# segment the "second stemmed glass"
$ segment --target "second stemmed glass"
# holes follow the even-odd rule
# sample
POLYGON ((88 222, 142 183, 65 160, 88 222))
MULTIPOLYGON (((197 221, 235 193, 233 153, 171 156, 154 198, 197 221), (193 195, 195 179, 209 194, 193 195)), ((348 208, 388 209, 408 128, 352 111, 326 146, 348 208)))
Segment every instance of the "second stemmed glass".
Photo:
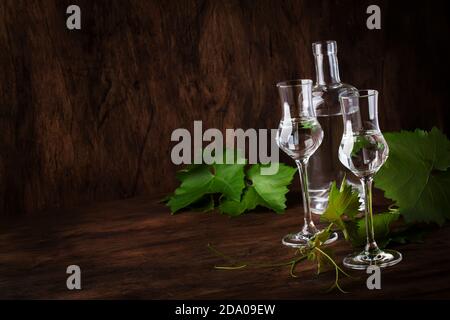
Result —
POLYGON ((402 255, 398 252, 394 250, 381 250, 378 246, 375 240, 373 221, 372 204, 372 181, 375 174, 385 162, 388 156, 389 151, 388 146, 379 128, 378 117, 378 92, 375 90, 360 90, 360 92, 345 94, 340 97, 340 101, 344 124, 344 131, 339 152, 339 158, 343 165, 353 172, 361 181, 365 195, 365 225, 366 229, 367 243, 364 250, 350 255, 344 259, 343 264, 347 267, 353 269, 363 270, 372 265, 383 267, 391 266, 399 263, 402 259, 402 255))
MULTIPOLYGON (((277 141, 279 148, 292 158, 294 159, 298 167, 302 189, 304 212, 304 226, 300 232, 286 235, 282 240, 283 244, 290 247, 300 248, 309 246, 309 242, 319 231, 312 220, 308 188, 307 165, 309 159, 319 147, 323 139, 323 131, 316 117, 314 108, 312 102, 312 80, 301 79, 282 82, 277 84, 281 102, 282 110, 282 117, 279 126, 277 137, 277 141)), ((333 233, 326 243, 331 243, 337 239, 337 234, 333 233)))

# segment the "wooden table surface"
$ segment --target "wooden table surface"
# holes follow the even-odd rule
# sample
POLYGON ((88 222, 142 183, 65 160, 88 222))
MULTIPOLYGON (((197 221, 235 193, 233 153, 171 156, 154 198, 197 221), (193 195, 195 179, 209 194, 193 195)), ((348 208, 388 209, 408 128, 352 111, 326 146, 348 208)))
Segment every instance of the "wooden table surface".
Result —
MULTIPOLYGON (((248 269, 233 271, 214 270, 214 265, 225 262, 206 248, 208 243, 234 257, 257 262, 275 262, 289 258, 294 251, 281 245, 280 239, 285 233, 296 230, 302 220, 300 207, 290 209, 283 215, 266 212, 253 213, 234 219, 215 213, 200 213, 188 212, 174 216, 170 215, 166 207, 154 200, 145 198, 96 204, 69 210, 57 210, 41 216, 13 221, 0 221, 0 299, 118 299, 326 299, 393 298, 450 298, 450 228, 445 227, 427 236, 425 243, 404 245, 399 247, 404 256, 402 263, 382 272, 382 290, 369 291, 365 285, 367 275, 363 272, 351 272, 357 279, 343 279, 342 286, 351 293, 324 292, 334 280, 333 272, 317 276, 311 263, 298 266, 298 278, 290 278, 288 267, 265 269, 248 269), (82 271, 82 291, 69 291, 66 287, 66 268, 70 265, 79 265, 82 271)), ((351 250, 342 240, 333 245, 339 260, 351 250)))

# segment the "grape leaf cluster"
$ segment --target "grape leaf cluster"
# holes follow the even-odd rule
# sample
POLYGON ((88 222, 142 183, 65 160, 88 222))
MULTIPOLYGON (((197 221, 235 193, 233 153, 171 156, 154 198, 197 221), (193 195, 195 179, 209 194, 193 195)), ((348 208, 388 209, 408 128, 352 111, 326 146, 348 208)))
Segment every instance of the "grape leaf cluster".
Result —
MULTIPOLYGON (((177 173, 177 177, 182 183, 168 199, 167 204, 173 214, 185 208, 189 208, 204 211, 209 211, 217 208, 221 213, 231 216, 238 216, 259 206, 265 207, 279 213, 283 213, 286 207, 286 195, 289 190, 288 188, 297 169, 283 164, 278 164, 279 168, 277 173, 272 175, 262 175, 260 170, 267 165, 259 164, 247 165, 247 161, 238 153, 234 152, 234 161, 230 162, 221 161, 222 163, 191 165, 177 173)), ((227 150, 223 155, 226 160, 227 154, 233 151, 227 150)))

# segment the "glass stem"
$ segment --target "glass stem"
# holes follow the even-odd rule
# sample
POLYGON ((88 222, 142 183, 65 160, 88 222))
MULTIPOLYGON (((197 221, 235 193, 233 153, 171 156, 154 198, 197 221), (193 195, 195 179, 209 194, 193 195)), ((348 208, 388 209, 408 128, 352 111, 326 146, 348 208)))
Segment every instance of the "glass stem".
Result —
POLYGON ((365 219, 366 229, 367 243, 365 248, 366 254, 374 255, 378 254, 379 250, 378 246, 375 240, 373 221, 372 202, 372 185, 373 177, 365 177, 361 179, 361 181, 365 196, 365 219))
POLYGON ((308 182, 307 167, 308 159, 303 160, 297 160, 296 163, 298 167, 302 192, 303 199, 304 215, 304 225, 301 231, 305 234, 313 234, 317 233, 317 229, 314 224, 312 218, 310 207, 310 200, 309 195, 308 182))

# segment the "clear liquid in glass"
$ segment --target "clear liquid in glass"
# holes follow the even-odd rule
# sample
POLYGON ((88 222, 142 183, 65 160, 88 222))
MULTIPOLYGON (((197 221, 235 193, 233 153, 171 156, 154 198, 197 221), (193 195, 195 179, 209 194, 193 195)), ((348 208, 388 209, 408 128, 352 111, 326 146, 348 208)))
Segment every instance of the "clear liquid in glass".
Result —
POLYGON ((385 162, 388 154, 388 149, 387 144, 382 134, 376 130, 369 131, 364 131, 356 133, 344 134, 342 140, 339 150, 339 160, 356 175, 360 177, 370 176, 376 173, 385 162))
POLYGON ((297 118, 281 121, 279 127, 277 135, 277 141, 279 148, 296 161, 306 159, 310 157, 317 150, 321 144, 323 139, 323 131, 318 121, 314 118, 306 117, 297 118))

